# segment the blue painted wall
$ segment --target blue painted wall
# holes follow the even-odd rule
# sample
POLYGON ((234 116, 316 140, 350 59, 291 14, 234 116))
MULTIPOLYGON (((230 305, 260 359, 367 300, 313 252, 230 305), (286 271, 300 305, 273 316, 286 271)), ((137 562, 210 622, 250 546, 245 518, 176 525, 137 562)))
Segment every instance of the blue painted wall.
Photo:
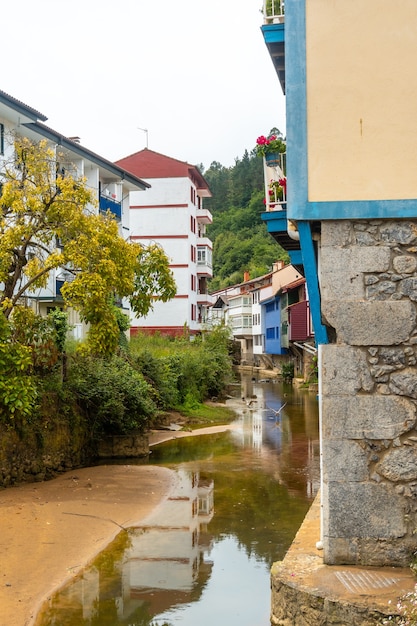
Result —
POLYGON ((276 355, 287 354, 287 349, 281 346, 281 325, 280 302, 279 295, 262 305, 262 317, 264 325, 263 331, 265 338, 265 354, 276 355))

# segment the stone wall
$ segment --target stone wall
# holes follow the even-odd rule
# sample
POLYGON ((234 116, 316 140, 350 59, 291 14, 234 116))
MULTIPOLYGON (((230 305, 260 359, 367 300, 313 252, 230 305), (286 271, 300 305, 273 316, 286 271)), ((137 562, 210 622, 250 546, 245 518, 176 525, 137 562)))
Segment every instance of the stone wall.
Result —
POLYGON ((43 397, 43 407, 40 415, 30 423, 15 424, 12 429, 0 423, 0 488, 27 482, 38 482, 50 479, 63 472, 93 464, 98 458, 125 457, 137 457, 146 456, 149 452, 148 435, 132 435, 124 437, 108 437, 99 445, 91 440, 91 427, 88 420, 67 407, 66 415, 62 415, 59 403, 53 395, 43 397))
POLYGON ((320 279, 323 319, 330 328, 331 343, 321 349, 323 460, 323 483, 322 488, 324 561, 329 564, 408 565, 416 545, 417 511, 417 443, 416 420, 417 388, 417 222, 405 221, 323 221, 320 254, 320 279))

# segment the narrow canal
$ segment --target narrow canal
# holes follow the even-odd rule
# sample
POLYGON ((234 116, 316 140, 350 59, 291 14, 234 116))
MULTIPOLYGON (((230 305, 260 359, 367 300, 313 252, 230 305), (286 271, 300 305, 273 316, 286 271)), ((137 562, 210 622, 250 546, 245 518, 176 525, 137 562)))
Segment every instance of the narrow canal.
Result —
POLYGON ((37 626, 194 626, 269 626, 270 592, 269 571, 273 562, 282 559, 301 523, 319 487, 318 407, 315 394, 306 390, 297 390, 281 383, 244 378, 235 392, 239 407, 234 428, 228 432, 172 440, 154 447, 148 463, 167 466, 174 471, 176 479, 173 492, 153 513, 142 526, 123 531, 86 571, 52 598, 37 622, 37 626))

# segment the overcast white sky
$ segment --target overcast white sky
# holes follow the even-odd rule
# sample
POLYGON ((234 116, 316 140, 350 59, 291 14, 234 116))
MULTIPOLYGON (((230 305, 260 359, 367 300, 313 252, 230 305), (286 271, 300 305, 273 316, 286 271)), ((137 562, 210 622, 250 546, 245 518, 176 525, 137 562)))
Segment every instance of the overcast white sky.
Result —
POLYGON ((148 148, 193 164, 203 163, 206 170, 214 160, 228 167, 256 144, 256 138, 276 125, 285 135, 285 100, 260 30, 262 23, 261 0, 66 0, 21 0, 4 2, 1 13, 3 57, 0 88, 48 117, 46 124, 65 136, 79 136, 85 147, 112 161, 119 159, 144 148, 148 137, 148 148), (149 130, 147 134, 138 127, 149 130))

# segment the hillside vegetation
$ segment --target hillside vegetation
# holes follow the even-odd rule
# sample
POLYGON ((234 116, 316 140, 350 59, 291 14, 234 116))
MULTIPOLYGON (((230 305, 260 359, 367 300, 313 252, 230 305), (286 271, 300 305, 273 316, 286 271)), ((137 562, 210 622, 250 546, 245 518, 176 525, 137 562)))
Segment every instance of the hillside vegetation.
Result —
POLYGON ((207 170, 203 172, 214 197, 205 200, 204 206, 212 212, 213 222, 208 228, 207 235, 213 242, 213 276, 208 289, 212 292, 243 281, 246 270, 252 279, 270 271, 274 262, 281 259, 288 262, 288 255, 269 234, 261 216, 265 209, 264 196, 263 162, 254 149, 249 154, 247 150, 241 159, 236 159, 234 166, 227 168, 217 162, 213 162, 207 170))

